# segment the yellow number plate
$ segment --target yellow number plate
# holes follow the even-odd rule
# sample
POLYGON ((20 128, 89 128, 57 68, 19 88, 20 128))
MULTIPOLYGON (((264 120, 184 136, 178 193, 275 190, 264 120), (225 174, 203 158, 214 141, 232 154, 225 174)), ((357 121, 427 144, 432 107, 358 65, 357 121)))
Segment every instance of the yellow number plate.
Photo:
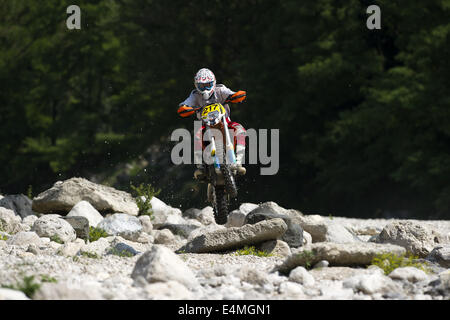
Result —
POLYGON ((204 119, 206 119, 208 114, 211 112, 215 111, 219 111, 221 114, 225 114, 225 110, 223 106, 219 103, 215 103, 217 104, 212 104, 204 107, 202 113, 201 112, 201 117, 204 119))

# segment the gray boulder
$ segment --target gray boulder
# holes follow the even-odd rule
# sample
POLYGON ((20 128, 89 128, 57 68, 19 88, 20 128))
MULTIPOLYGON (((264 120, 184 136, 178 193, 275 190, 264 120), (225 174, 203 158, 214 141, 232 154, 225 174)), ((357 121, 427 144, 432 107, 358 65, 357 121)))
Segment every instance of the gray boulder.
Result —
POLYGON ((243 247, 247 245, 253 245, 270 240, 281 238, 287 229, 287 224, 281 219, 277 218, 275 219, 265 220, 252 225, 251 223, 239 228, 230 228, 222 229, 201 235, 188 242, 184 247, 180 249, 181 251, 197 253, 201 253, 221 251, 243 247))
POLYGON ((129 193, 106 186, 94 183, 82 178, 71 178, 71 179, 56 182, 53 187, 41 193, 33 199, 32 205, 32 209, 37 212, 48 214, 49 213, 67 213, 78 203, 84 200, 88 202, 97 210, 102 213, 121 212, 131 215, 137 216, 139 210, 134 199, 129 193))
POLYGON ((90 226, 95 227, 103 220, 103 216, 88 202, 83 200, 83 201, 78 202, 70 211, 67 215, 67 217, 83 217, 87 219, 89 223, 90 226))
POLYGON ((159 227, 159 230, 167 229, 171 231, 173 234, 178 235, 184 238, 188 238, 190 234, 201 226, 194 224, 179 224, 165 223, 159 227))
POLYGON ((258 249, 276 256, 285 257, 289 256, 291 254, 291 250, 288 244, 285 242, 281 240, 271 240, 264 242, 258 246, 258 249))
POLYGON ((88 240, 89 238, 89 231, 90 231, 89 227, 89 223, 88 219, 82 216, 68 216, 64 217, 60 217, 69 223, 73 228, 75 231, 78 238, 88 240))
POLYGON ((446 244, 447 245, 440 245, 435 247, 426 258, 427 260, 438 263, 441 266, 445 268, 450 268, 450 245, 446 244))
POLYGON ((19 216, 23 219, 24 218, 30 215, 36 215, 32 210, 32 200, 26 196, 22 194, 17 195, 12 195, 0 196, 0 206, 13 211, 19 216))
POLYGON ((388 243, 398 245, 404 247, 409 252, 422 258, 426 257, 433 249, 433 248, 439 244, 439 235, 435 232, 415 222, 409 221, 397 221, 386 225, 378 236, 375 242, 382 243, 388 243))
POLYGON ((274 269, 283 272, 287 272, 298 266, 312 266, 323 260, 327 260, 330 266, 365 266, 370 264, 371 262, 377 255, 389 253, 399 255, 403 254, 407 251, 402 247, 390 244, 384 244, 366 243, 362 242, 358 243, 343 243, 319 242, 303 247, 292 254, 282 264, 274 269))
POLYGON ((37 233, 41 237, 47 237, 55 241, 69 242, 76 239, 76 233, 74 229, 68 222, 63 219, 58 215, 54 214, 48 214, 50 215, 45 215, 37 219, 32 226, 31 230, 37 233))
POLYGON ((131 275, 137 284, 141 285, 145 285, 149 283, 175 281, 179 282, 189 288, 197 286, 198 282, 194 274, 190 269, 176 254, 166 247, 159 245, 154 245, 151 250, 144 253, 137 261, 131 275))
POLYGON ((303 244, 303 230, 301 226, 296 221, 286 214, 287 211, 287 210, 280 207, 273 202, 267 202, 260 205, 245 216, 244 224, 254 224, 261 221, 266 220, 277 218, 283 219, 287 226, 287 230, 282 237, 282 240, 286 242, 291 247, 301 247, 303 244), (277 212, 284 212, 285 214, 280 214, 277 212))
POLYGON ((121 213, 117 213, 105 218, 99 223, 97 227, 104 230, 110 235, 118 235, 124 238, 129 240, 134 241, 138 239, 142 230, 142 225, 139 219, 136 217, 121 213))

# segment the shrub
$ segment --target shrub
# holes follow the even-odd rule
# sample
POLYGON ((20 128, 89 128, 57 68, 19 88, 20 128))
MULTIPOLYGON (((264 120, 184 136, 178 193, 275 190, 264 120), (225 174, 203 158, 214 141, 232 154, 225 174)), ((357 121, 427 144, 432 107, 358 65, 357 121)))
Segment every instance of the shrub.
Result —
POLYGON ((137 205, 139 209, 139 215, 149 215, 152 219, 153 215, 151 204, 150 202, 153 196, 158 196, 161 191, 161 189, 156 190, 151 184, 146 184, 141 183, 138 187, 135 186, 130 183, 130 187, 134 190, 136 194, 135 199, 137 205))
POLYGON ((116 248, 114 248, 110 250, 109 253, 120 257, 133 257, 134 255, 130 252, 126 250, 120 250, 116 248))
POLYGON ((302 258, 305 262, 305 269, 310 269, 313 260, 314 254, 313 252, 308 250, 305 250, 298 254, 300 258, 302 258))
POLYGON ((91 242, 96 241, 100 238, 104 237, 108 237, 109 235, 106 231, 100 228, 90 226, 89 229, 89 239, 91 242))
POLYGON ((58 235, 54 235, 50 237, 50 240, 60 244, 64 244, 64 241, 60 239, 58 235))
POLYGON ((239 249, 233 254, 238 256, 245 255, 254 255, 260 257, 267 257, 272 256, 272 254, 264 251, 258 250, 256 250, 254 246, 248 247, 249 246, 245 246, 243 249, 239 249))
POLYGON ((22 291, 27 297, 32 298, 33 294, 39 289, 41 285, 38 283, 34 282, 34 276, 25 276, 22 281, 21 283, 17 283, 16 285, 4 285, 1 287, 6 288, 22 291))
POLYGON ((93 253, 84 251, 80 253, 82 254, 80 255, 90 258, 94 259, 98 259, 101 257, 95 253, 93 253))
POLYGON ((418 259, 418 256, 402 254, 401 256, 390 253, 386 253, 384 254, 380 254, 374 257, 371 262, 371 265, 375 265, 381 268, 384 272, 387 275, 397 268, 402 267, 415 267, 426 272, 430 272, 426 263, 421 263, 413 261, 418 259))

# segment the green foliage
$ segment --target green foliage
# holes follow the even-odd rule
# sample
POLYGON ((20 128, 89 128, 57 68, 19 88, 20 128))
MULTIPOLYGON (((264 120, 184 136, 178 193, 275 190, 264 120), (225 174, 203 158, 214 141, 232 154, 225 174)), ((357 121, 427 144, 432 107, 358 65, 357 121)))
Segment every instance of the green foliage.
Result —
POLYGON ((45 274, 44 274, 42 275, 41 276, 41 282, 56 283, 57 283, 57 282, 56 278, 50 276, 45 274))
POLYGON ((27 196, 29 199, 33 199, 33 192, 32 185, 29 185, 27 191, 27 196))
POLYGON ((83 251, 80 253, 81 255, 82 256, 94 259, 100 259, 101 257, 95 253, 84 251, 83 251))
POLYGON ((41 287, 40 283, 38 283, 34 282, 35 278, 34 276, 25 276, 22 281, 18 283, 15 285, 2 285, 2 287, 17 290, 22 291, 27 297, 32 298, 34 293, 41 287))
POLYGON ((421 263, 413 261, 419 258, 413 255, 409 255, 403 254, 399 256, 391 253, 387 253, 385 254, 380 254, 373 258, 371 264, 379 267, 383 270, 386 275, 390 274, 394 269, 401 267, 414 267, 429 273, 429 269, 426 263, 421 263))
POLYGON ((5 241, 9 238, 5 235, 0 235, 0 240, 3 240, 5 241))
POLYGON ((112 248, 109 252, 111 254, 121 257, 133 257, 134 255, 130 252, 126 250, 120 250, 116 248, 112 248))
POLYGON ((142 183, 137 187, 130 183, 130 187, 134 190, 136 194, 135 199, 137 205, 139 209, 139 215, 149 215, 151 218, 153 214, 151 204, 150 202, 153 196, 158 196, 161 191, 161 189, 156 190, 151 184, 146 184, 142 183))
POLYGON ((312 267, 312 263, 315 255, 313 251, 308 250, 304 250, 300 253, 298 253, 298 255, 300 258, 300 259, 304 260, 304 263, 305 269, 309 269, 312 267))
POLYGON ((268 257, 272 256, 272 254, 267 252, 255 249, 255 247, 253 246, 247 247, 249 246, 246 246, 242 249, 238 249, 240 250, 235 251, 234 255, 238 256, 247 255, 252 255, 260 257, 268 257))
POLYGON ((92 242, 96 241, 100 238, 109 236, 107 232, 101 228, 89 226, 89 240, 92 242))
POLYGON ((60 238, 58 235, 52 235, 50 238, 50 240, 60 244, 64 244, 64 241, 61 239, 60 238))

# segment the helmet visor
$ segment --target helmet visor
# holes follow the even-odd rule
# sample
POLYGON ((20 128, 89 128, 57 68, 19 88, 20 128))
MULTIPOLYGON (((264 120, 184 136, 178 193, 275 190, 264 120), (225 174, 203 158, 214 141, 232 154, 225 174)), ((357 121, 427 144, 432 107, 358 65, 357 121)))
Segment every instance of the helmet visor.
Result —
POLYGON ((197 83, 197 87, 200 91, 211 90, 213 88, 214 82, 208 82, 206 83, 197 83))

